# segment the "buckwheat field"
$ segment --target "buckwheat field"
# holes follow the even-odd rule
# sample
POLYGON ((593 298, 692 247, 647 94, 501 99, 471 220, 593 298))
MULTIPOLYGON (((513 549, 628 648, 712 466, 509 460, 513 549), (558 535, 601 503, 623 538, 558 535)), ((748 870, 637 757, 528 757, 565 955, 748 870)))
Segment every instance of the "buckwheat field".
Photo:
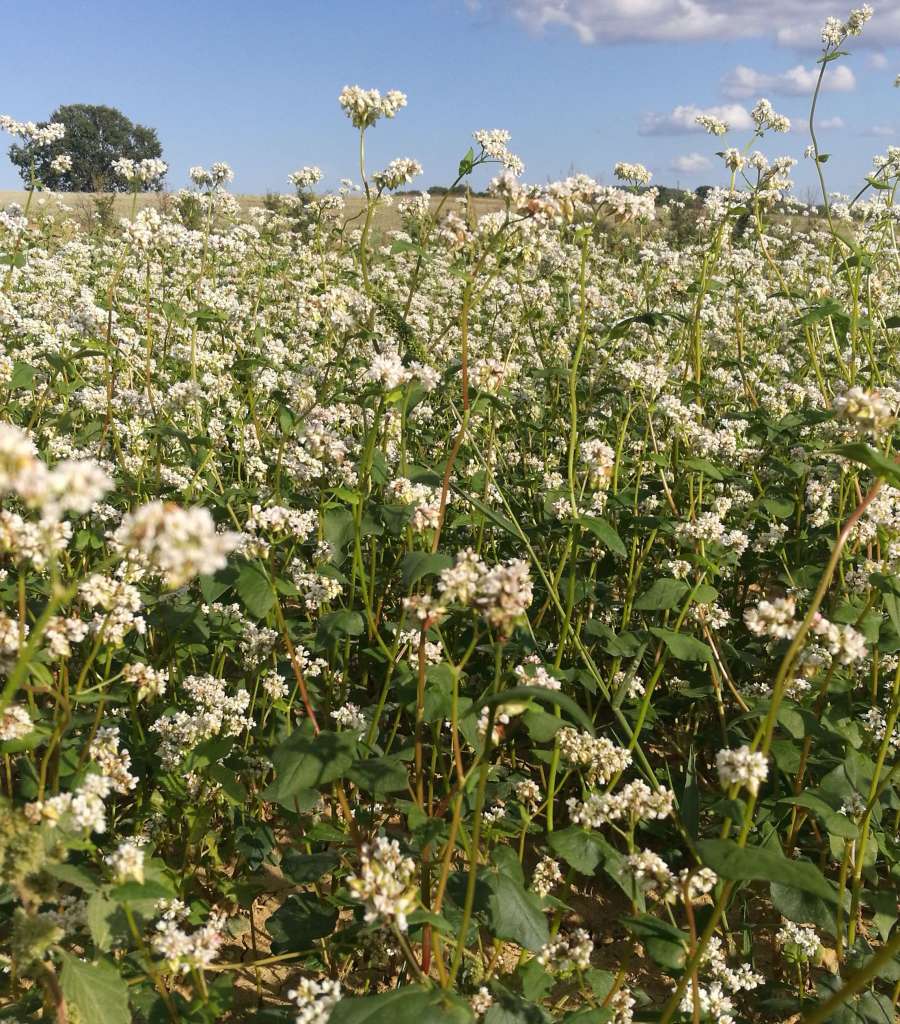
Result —
MULTIPOLYGON (((876 157, 856 196, 831 195, 812 114, 809 152, 824 189, 815 208, 791 199, 791 159, 766 159, 754 147, 790 125, 763 99, 746 134, 703 119, 732 185, 662 201, 641 164, 616 164, 616 187, 580 175, 533 188, 504 130, 476 130, 455 184, 485 165, 493 175, 490 212, 464 193, 394 196, 422 170, 413 158, 367 168, 365 139, 403 116, 404 93, 347 87, 339 97, 350 152, 358 145, 361 201, 317 191, 318 167, 292 174, 295 193, 243 212, 228 190, 229 165, 191 169, 195 188, 138 210, 136 189, 166 167, 120 163, 136 202, 114 225, 78 226, 34 178, 26 202, 0 214, 0 1021, 87 1024, 247 1021, 312 1024, 816 1022, 892 1024, 900 1001, 900 775, 900 464, 892 454, 900 396, 897 213, 900 149, 876 157)), ((865 7, 823 27, 819 86, 872 13, 865 7)), ((60 142, 59 128, 0 118, 0 126, 33 146, 60 142)))

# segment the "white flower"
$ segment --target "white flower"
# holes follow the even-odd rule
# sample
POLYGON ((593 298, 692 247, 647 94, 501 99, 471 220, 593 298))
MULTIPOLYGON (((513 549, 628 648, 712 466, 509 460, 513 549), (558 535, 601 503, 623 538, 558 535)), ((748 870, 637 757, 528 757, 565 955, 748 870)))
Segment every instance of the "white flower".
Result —
POLYGON ((398 841, 379 837, 373 844, 362 847, 360 869, 358 874, 349 876, 346 881, 353 896, 366 904, 365 920, 370 923, 380 919, 394 923, 400 931, 407 931, 407 915, 417 906, 417 891, 413 882, 416 866, 412 858, 402 856, 398 841))
POLYGON ((760 784, 768 777, 768 764, 763 753, 751 751, 747 745, 734 749, 721 749, 716 756, 716 764, 721 786, 727 789, 734 785, 746 788, 751 794, 757 795, 760 784))
POLYGON ((145 856, 143 848, 137 843, 131 840, 126 840, 120 844, 114 852, 104 858, 105 862, 112 870, 117 882, 122 883, 129 881, 144 883, 144 862, 145 856))
POLYGON ((174 504, 154 501, 126 515, 114 538, 117 544, 127 551, 134 551, 145 557, 151 566, 166 578, 167 585, 175 589, 199 574, 212 574, 227 565, 227 556, 240 543, 240 535, 232 532, 217 532, 211 515, 205 508, 197 507, 187 509, 174 504))
POLYGON ((332 1011, 341 998, 341 983, 326 978, 319 981, 304 977, 294 989, 287 991, 287 998, 295 1004, 298 1011, 294 1018, 294 1024, 326 1024, 332 1011))
POLYGON ((358 86, 345 86, 339 96, 339 103, 355 127, 362 129, 372 126, 382 117, 393 118, 399 109, 407 105, 407 95, 397 90, 391 90, 382 96, 378 89, 365 90, 358 86))
POLYGON ((34 724, 27 709, 23 706, 18 704, 10 704, 0 714, 0 741, 12 741, 21 739, 30 734, 34 729, 34 724))

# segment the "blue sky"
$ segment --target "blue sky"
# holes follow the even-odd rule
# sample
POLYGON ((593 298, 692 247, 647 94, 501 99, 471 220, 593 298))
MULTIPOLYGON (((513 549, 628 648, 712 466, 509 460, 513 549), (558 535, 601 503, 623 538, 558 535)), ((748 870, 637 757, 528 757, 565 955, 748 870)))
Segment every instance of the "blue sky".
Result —
MULTIPOLYGON (((579 170, 609 182, 616 160, 641 161, 653 169, 655 183, 691 186, 724 179, 714 152, 723 142, 685 130, 698 109, 727 105, 738 122, 761 94, 794 120, 796 130, 762 147, 768 154, 801 156, 806 143, 807 79, 817 57, 819 27, 828 13, 846 17, 847 4, 804 0, 396 0, 378 4, 356 0, 217 0, 157 0, 153 4, 53 1, 4 5, 7 45, 0 71, 0 113, 40 121, 59 103, 92 102, 117 106, 135 120, 158 128, 173 188, 185 183, 189 165, 226 159, 236 170, 235 191, 286 190, 286 174, 301 164, 320 164, 332 185, 343 176, 357 177, 354 132, 336 104, 343 84, 405 91, 410 105, 370 134, 369 157, 372 170, 396 156, 415 156, 425 167, 422 185, 446 183, 477 128, 507 127, 530 181, 543 181, 579 170)), ((900 0, 873 1, 877 11, 862 40, 850 40, 852 55, 820 103, 820 121, 844 125, 821 130, 822 147, 833 154, 827 168, 831 187, 848 191, 863 179, 873 154, 900 143, 900 91, 892 87, 900 66, 900 0)), ((18 188, 17 174, 0 155, 0 188, 18 188)), ((802 163, 795 176, 801 196, 813 179, 802 163)), ((748 133, 736 131, 726 144, 742 145, 748 133)))

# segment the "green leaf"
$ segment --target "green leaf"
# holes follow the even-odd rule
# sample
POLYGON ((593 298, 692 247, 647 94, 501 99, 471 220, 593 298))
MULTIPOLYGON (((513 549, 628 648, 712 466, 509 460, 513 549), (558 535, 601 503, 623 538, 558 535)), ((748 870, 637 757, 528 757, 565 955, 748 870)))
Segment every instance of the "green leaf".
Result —
POLYGON ((248 611, 256 618, 264 618, 274 605, 275 601, 275 595, 268 577, 259 564, 254 562, 246 562, 240 569, 235 585, 237 592, 248 611))
POLYGON ((717 481, 721 481, 725 479, 724 471, 707 460, 700 458, 687 458, 682 461, 682 465, 686 468, 702 473, 711 479, 717 481))
POLYGON ((568 1013, 562 1020, 564 1024, 605 1024, 614 1018, 614 1011, 606 1007, 597 1007, 595 1008, 589 1008, 568 1013))
POLYGON ((829 453, 840 455, 848 459, 864 464, 879 476, 885 477, 894 486, 900 486, 900 463, 884 455, 870 446, 862 442, 855 442, 825 450, 829 453))
POLYGON ((627 556, 627 550, 620 536, 613 526, 602 517, 583 516, 579 518, 579 523, 592 533, 611 551, 623 557, 627 556))
POLYGON ((557 706, 569 716, 572 720, 593 735, 594 729, 593 724, 584 711, 570 698, 561 692, 538 686, 521 686, 511 688, 486 698, 475 707, 476 711, 483 707, 488 707, 527 702, 532 700, 557 706))
POLYGON ((550 848, 576 870, 582 874, 590 876, 605 857, 594 833, 575 826, 571 826, 565 829, 553 832, 547 837, 550 848))
POLYGON ((326 937, 333 932, 338 920, 338 910, 322 901, 317 895, 310 893, 290 895, 276 912, 265 921, 266 930, 273 939, 272 949, 275 954, 293 951, 302 951, 312 948, 316 940, 326 937))
POLYGON ((773 906, 787 919, 799 924, 810 923, 829 934, 834 934, 834 911, 831 905, 819 897, 795 888, 773 882, 769 886, 773 906))
POLYGON ((487 901, 487 911, 490 929, 496 938, 509 940, 529 950, 537 951, 550 940, 546 918, 538 898, 507 875, 488 872, 482 877, 490 892, 487 901))
POLYGON ((283 873, 290 879, 298 884, 305 884, 316 882, 326 874, 330 873, 339 864, 340 859, 336 853, 326 851, 321 853, 303 854, 291 850, 284 857, 280 865, 283 873))
POLYGON ((766 847, 740 847, 732 840, 708 839, 697 842, 698 852, 704 864, 714 870, 720 877, 734 881, 768 881, 809 893, 834 905, 837 899, 835 888, 812 863, 786 858, 780 853, 766 847))
POLYGON ((652 958, 663 967, 678 969, 684 966, 689 939, 688 935, 669 923, 647 914, 636 917, 624 917, 622 922, 628 930, 638 938, 652 958))
POLYGON ((347 772, 347 777, 363 790, 378 796, 394 792, 405 791, 408 786, 408 773, 404 764, 395 757, 380 757, 356 762, 347 772))
POLYGON ((262 793, 264 799, 276 800, 282 803, 305 790, 314 789, 328 784, 344 775, 356 759, 357 739, 353 733, 322 732, 317 737, 298 730, 277 746, 272 756, 276 774, 276 784, 262 793))
POLYGON ((709 646, 693 637, 682 634, 660 627, 651 627, 649 631, 663 641, 673 656, 679 660, 691 662, 711 662, 713 656, 709 646))
POLYGON ((27 363, 22 361, 16 361, 14 365, 13 372, 9 384, 10 389, 15 390, 32 390, 34 379, 36 371, 34 367, 27 363))
POLYGON ((83 961, 68 953, 61 951, 62 967, 60 982, 66 1001, 76 1008, 83 1020, 92 1024, 131 1024, 132 1018, 128 1003, 128 987, 114 966, 102 958, 92 962, 83 961))
POLYGON ((168 887, 157 881, 147 880, 142 883, 134 881, 115 886, 110 889, 109 894, 113 899, 122 902, 128 901, 170 899, 174 894, 172 888, 168 887))
POLYGON ((121 913, 118 903, 109 899, 102 892, 98 891, 92 894, 87 903, 86 912, 86 921, 93 941, 97 948, 105 952, 109 950, 112 944, 113 928, 113 920, 116 914, 121 913))
POLYGON ((354 998, 344 997, 333 1009, 329 1018, 329 1024, 471 1024, 474 1018, 469 1004, 457 996, 440 988, 425 988, 415 985, 408 985, 374 995, 354 998))
POLYGON ((633 606, 637 610, 664 610, 676 608, 690 589, 689 585, 683 581, 669 578, 661 578, 654 581, 650 589, 636 599, 633 606))
POLYGON ((334 642, 342 637, 351 636, 358 636, 365 632, 365 621, 360 613, 346 609, 340 609, 320 617, 318 628, 318 638, 324 642, 334 642))
POLYGON ((454 559, 450 556, 441 552, 434 553, 419 551, 408 552, 401 562, 401 569, 404 585, 408 588, 424 577, 430 575, 436 575, 454 564, 454 559))

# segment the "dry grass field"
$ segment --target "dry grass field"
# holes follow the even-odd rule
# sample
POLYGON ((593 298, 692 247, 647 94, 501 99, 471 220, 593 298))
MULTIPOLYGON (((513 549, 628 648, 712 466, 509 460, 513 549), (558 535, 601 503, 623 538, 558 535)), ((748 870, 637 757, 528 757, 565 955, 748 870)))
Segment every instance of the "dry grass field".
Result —
MULTIPOLYGON (((63 204, 72 217, 84 225, 88 224, 94 216, 97 193, 38 193, 33 202, 39 204, 63 204)), ((137 200, 137 210, 149 206, 164 212, 171 207, 174 193, 139 193, 137 200)), ((394 205, 383 204, 377 211, 375 225, 383 230, 391 230, 400 226, 394 205)), ((115 195, 113 211, 116 217, 129 217, 132 207, 132 196, 128 192, 115 195)), ((0 210, 12 203, 25 204, 29 194, 23 190, 0 190, 0 210)), ((478 215, 502 208, 502 202, 496 199, 475 197, 472 201, 478 215)), ((262 195, 238 194, 236 198, 245 213, 254 207, 263 205, 266 197, 262 195)), ((364 212, 365 204, 362 198, 351 198, 347 200, 345 219, 353 220, 364 212)), ((450 199, 444 209, 452 209, 456 203, 456 199, 450 199)), ((436 208, 440 200, 434 197, 431 208, 436 208)))

